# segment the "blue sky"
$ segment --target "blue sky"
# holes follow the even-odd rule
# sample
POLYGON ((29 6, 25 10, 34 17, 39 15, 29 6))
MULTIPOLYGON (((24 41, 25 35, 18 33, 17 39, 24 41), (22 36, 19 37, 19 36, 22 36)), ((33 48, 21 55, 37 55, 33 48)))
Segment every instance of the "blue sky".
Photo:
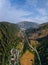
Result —
POLYGON ((40 23, 48 22, 48 0, 0 0, 0 21, 6 21, 10 22, 15 23, 23 21, 28 21, 40 23))

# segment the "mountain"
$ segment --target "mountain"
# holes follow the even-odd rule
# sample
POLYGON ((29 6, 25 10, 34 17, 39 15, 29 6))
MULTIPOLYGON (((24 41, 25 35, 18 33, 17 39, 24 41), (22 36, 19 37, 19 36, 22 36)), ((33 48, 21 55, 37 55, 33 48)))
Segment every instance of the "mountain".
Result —
POLYGON ((23 21, 24 22, 19 22, 18 24, 20 28, 25 30, 31 28, 36 28, 40 25, 38 24, 33 22, 23 21))
POLYGON ((6 65, 7 61, 8 63, 8 58, 10 54, 10 50, 14 47, 15 49, 17 45, 21 42, 21 38, 19 37, 19 33, 20 29, 17 24, 14 24, 6 22, 0 22, 0 65, 6 65))
POLYGON ((29 37, 33 39, 40 38, 41 38, 47 35, 48 35, 48 23, 43 24, 45 23, 41 24, 40 24, 38 28, 30 28, 26 30, 26 33, 29 35, 27 36, 31 36, 29 37))
POLYGON ((15 24, 7 22, 0 22, 0 65, 9 65, 8 59, 9 60, 8 58, 10 57, 11 53, 10 54, 11 49, 15 48, 16 49, 20 50, 20 56, 21 54, 20 61, 21 65, 29 65, 27 64, 32 65, 34 65, 32 64, 38 65, 40 61, 39 61, 37 56, 35 52, 36 51, 34 51, 29 47, 28 43, 29 41, 29 43, 31 46, 32 47, 37 50, 38 53, 41 60, 41 64, 43 65, 47 65, 48 63, 48 23, 39 24, 31 22, 26 22, 28 21, 24 22, 21 22, 17 24, 15 24), (25 29, 26 36, 22 31, 21 33, 21 29, 25 29), (26 38, 28 38, 28 40, 27 42, 26 38))
MULTIPOLYGON (((39 53, 42 65, 47 65, 48 63, 48 23, 42 23, 44 24, 40 24, 39 28, 35 29, 33 29, 31 28, 26 30, 26 35, 27 35, 31 45, 36 47, 38 52, 39 53)), ((36 62, 38 62, 37 58, 36 57, 36 62)), ((35 64, 38 65, 38 64, 39 63, 35 64)))

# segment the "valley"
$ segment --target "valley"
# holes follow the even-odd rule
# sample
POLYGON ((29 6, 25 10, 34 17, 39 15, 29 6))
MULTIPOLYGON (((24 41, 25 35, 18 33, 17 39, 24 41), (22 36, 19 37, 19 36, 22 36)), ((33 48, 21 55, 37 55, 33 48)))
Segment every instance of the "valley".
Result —
POLYGON ((0 65, 9 65, 8 58, 11 54, 10 52, 12 48, 14 48, 20 51, 20 58, 19 62, 20 60, 20 65, 39 65, 37 64, 42 65, 47 65, 48 63, 48 23, 44 24, 43 22, 43 24, 39 24, 35 23, 36 24, 33 23, 31 24, 31 22, 24 22, 26 23, 22 22, 18 24, 21 24, 21 26, 17 24, 10 23, 6 22, 0 22, 0 65), (31 25, 27 25, 30 23, 31 25), (34 28, 32 25, 34 24, 34 28), (22 30, 23 28, 23 32, 22 30), (25 34, 24 32, 25 30, 25 34))

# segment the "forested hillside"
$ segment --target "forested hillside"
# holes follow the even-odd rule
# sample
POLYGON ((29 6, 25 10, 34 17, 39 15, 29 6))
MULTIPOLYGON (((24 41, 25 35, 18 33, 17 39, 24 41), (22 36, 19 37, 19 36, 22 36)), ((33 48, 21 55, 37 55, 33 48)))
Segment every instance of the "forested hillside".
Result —
POLYGON ((20 60, 19 60, 21 65, 28 65, 26 64, 31 65, 36 65, 40 64, 41 65, 42 64, 43 65, 47 65, 48 63, 48 23, 42 24, 41 24, 37 27, 36 28, 30 27, 32 28, 28 27, 30 28, 22 31, 21 29, 20 29, 18 24, 16 24, 5 22, 0 22, 0 65, 8 65, 9 63, 8 64, 8 59, 11 54, 10 52, 12 48, 13 50, 13 48, 16 49, 20 50, 20 60), (41 61, 41 64, 40 63, 41 61))
POLYGON ((8 56, 10 55, 10 51, 13 47, 16 48, 17 44, 18 44, 23 40, 21 40, 19 35, 20 27, 19 29, 18 25, 6 22, 0 22, 0 65, 6 65, 6 64, 8 61, 8 56), (5 62, 5 63, 4 64, 4 62, 5 62))
POLYGON ((46 24, 42 24, 38 27, 40 28, 35 29, 31 28, 27 30, 26 31, 27 36, 28 34, 29 42, 30 40, 31 45, 36 46, 37 49, 39 53, 41 60, 42 65, 47 65, 48 63, 48 23, 44 23, 46 24), (37 43, 36 44, 36 42, 37 42, 37 43))

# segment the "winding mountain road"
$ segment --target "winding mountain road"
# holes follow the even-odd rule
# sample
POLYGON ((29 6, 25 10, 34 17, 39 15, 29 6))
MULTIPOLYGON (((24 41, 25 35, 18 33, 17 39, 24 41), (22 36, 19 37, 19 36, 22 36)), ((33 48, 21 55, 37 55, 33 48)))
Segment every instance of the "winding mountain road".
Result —
POLYGON ((37 56, 39 63, 38 65, 42 65, 41 62, 39 54, 37 50, 32 46, 30 44, 28 40, 27 36, 24 29, 23 32, 21 29, 21 33, 24 33, 25 37, 26 40, 31 51, 33 50, 37 55, 37 56))

